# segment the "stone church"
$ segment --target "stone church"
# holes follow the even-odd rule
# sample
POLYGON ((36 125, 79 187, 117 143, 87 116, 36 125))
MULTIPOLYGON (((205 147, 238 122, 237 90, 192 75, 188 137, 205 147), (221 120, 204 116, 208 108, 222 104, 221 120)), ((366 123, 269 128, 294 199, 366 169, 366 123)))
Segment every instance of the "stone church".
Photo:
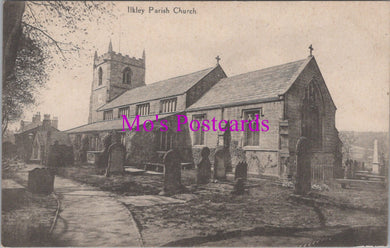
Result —
POLYGON ((91 158, 103 149, 102 140, 113 131, 120 133, 122 142, 126 149, 126 162, 128 166, 144 167, 149 164, 158 164, 167 150, 174 149, 179 151, 183 164, 196 165, 200 159, 200 150, 207 146, 212 151, 209 158, 212 162, 216 150, 220 148, 226 149, 229 154, 229 164, 233 169, 238 162, 244 160, 248 162, 248 174, 273 176, 283 178, 294 177, 296 169, 295 164, 297 139, 301 136, 307 137, 311 144, 312 177, 315 182, 333 178, 341 167, 341 144, 335 124, 336 107, 314 57, 310 54, 307 58, 300 60, 234 76, 228 77, 219 63, 219 56, 216 66, 188 74, 145 85, 145 51, 140 59, 114 52, 110 41, 108 51, 100 56, 95 52, 93 64, 93 78, 91 89, 88 124, 68 130, 76 152, 85 145, 91 158), (188 120, 250 120, 257 114, 261 120, 268 120, 269 128, 268 132, 254 132, 246 130, 239 132, 224 131, 192 132, 187 124, 179 133, 177 129, 177 115, 186 115, 188 120), (131 124, 138 114, 140 126, 148 119, 157 123, 165 119, 170 127, 165 133, 156 128, 150 132, 143 130, 122 132, 124 123, 122 119, 125 114, 131 124), (159 120, 155 120, 158 113, 159 120))

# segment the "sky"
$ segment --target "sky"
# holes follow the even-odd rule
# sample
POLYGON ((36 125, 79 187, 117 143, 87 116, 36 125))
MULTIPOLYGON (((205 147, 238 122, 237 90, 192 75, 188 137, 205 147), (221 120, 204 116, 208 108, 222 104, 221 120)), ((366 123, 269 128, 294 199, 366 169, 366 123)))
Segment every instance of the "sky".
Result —
MULTIPOLYGON (((59 67, 52 72, 47 89, 40 91, 39 105, 26 111, 24 119, 30 120, 34 112, 48 113, 59 118, 59 130, 65 130, 87 123, 92 74, 93 54, 95 50, 101 55, 107 51, 111 38, 114 51, 140 58, 144 48, 146 52, 146 84, 215 66, 217 54, 221 57, 220 64, 228 76, 239 74, 306 58, 309 54, 309 45, 313 44, 313 53, 337 108, 336 115, 336 127, 340 130, 365 131, 388 131, 389 119, 390 19, 390 2, 117 2, 113 13, 117 18, 110 21, 97 23, 85 23, 87 32, 73 38, 74 43, 84 43, 83 51, 67 64, 67 69, 59 67), (143 13, 145 14, 128 13, 128 7, 144 8, 147 13, 150 6, 156 9, 167 7, 171 10, 169 14, 143 13), (196 14, 172 14, 173 7, 196 10, 196 14)), ((52 28, 52 35, 59 35, 63 30, 52 28)))

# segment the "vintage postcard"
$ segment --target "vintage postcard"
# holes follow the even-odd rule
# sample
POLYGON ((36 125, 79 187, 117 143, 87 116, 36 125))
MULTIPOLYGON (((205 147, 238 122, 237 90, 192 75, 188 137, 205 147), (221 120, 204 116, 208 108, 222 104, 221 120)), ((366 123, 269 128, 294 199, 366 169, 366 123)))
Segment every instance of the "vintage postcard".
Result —
POLYGON ((3 22, 1 214, 1 244, 6 247, 161 247, 315 247, 388 246, 388 222, 390 7, 390 2, 274 2, 64 1, 3 1, 3 22))

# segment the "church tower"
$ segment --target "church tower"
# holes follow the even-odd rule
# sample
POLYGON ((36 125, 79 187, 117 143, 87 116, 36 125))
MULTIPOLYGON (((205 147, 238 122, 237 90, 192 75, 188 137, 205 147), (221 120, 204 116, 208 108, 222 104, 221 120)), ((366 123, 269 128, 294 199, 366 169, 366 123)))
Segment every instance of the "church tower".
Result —
POLYGON ((103 112, 96 112, 97 109, 126 91, 133 88, 145 85, 145 52, 143 52, 142 58, 128 57, 130 56, 114 52, 111 41, 110 41, 107 52, 100 56, 95 51, 93 69, 93 78, 91 90, 89 114, 88 123, 91 123, 103 120, 103 112))

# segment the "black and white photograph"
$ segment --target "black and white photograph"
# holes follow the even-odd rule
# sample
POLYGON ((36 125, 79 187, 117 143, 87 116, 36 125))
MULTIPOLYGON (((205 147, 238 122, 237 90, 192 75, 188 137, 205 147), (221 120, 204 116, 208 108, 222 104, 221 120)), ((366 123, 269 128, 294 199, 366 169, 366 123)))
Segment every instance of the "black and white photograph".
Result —
POLYGON ((2 45, 1 245, 5 247, 356 247, 388 247, 389 158, 390 2, 250 1, 19 1, 4 0, 2 4, 2 45))

